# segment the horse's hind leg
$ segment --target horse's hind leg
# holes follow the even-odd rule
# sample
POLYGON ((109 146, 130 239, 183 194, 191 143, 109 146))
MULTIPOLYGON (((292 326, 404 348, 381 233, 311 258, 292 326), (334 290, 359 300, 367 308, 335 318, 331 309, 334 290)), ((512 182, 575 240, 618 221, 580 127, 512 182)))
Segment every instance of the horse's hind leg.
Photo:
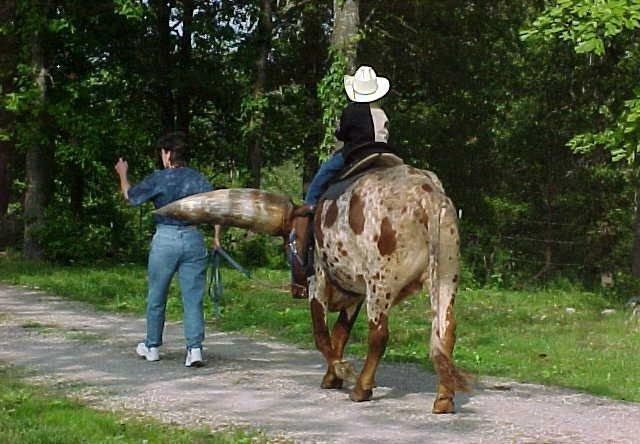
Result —
MULTIPOLYGON (((432 349, 431 354, 435 369, 438 375, 437 395, 432 408, 433 413, 454 413, 454 397, 457 384, 456 379, 458 371, 454 366, 452 358, 455 341, 455 324, 456 324, 452 310, 452 303, 445 309, 446 315, 446 326, 442 329, 432 328, 432 337, 436 336, 439 340, 440 344, 436 349, 432 349)), ((434 324, 436 323, 435 318, 438 314, 434 313, 434 324)), ((432 339, 432 347, 434 343, 432 339)))
POLYGON ((355 374, 352 365, 343 360, 344 349, 349 338, 351 331, 363 302, 357 304, 341 310, 337 320, 333 328, 331 336, 331 342, 333 350, 338 361, 328 366, 328 370, 323 379, 322 388, 341 388, 345 379, 355 378, 355 374))
POLYGON ((372 397, 372 392, 375 385, 375 376, 380 360, 384 354, 389 336, 388 321, 388 311, 391 307, 391 301, 395 300, 396 296, 384 283, 374 281, 367 284, 367 315, 369 320, 368 347, 366 359, 362 370, 350 395, 350 399, 357 402, 362 401, 369 401, 372 397))
POLYGON ((381 314, 376 322, 369 320, 368 351, 364 366, 350 395, 350 399, 357 402, 362 401, 369 401, 372 397, 372 391, 375 384, 375 374, 381 358, 384 353, 388 339, 389 334, 388 327, 388 318, 386 314, 381 314))

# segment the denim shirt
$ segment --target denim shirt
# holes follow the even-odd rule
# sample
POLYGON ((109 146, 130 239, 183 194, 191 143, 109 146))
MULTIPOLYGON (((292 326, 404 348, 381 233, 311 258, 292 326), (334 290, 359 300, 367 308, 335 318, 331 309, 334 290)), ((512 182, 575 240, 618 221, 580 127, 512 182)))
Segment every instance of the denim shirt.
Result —
MULTIPOLYGON (((213 187, 203 174, 191 168, 185 167, 179 168, 170 168, 158 170, 144 178, 142 181, 128 190, 128 201, 130 205, 137 206, 150 200, 153 202, 155 208, 159 208, 172 202, 191 195, 205 192, 212 191, 213 187)), ((182 226, 191 225, 188 222, 164 216, 154 215, 154 222, 159 225, 175 225, 182 226)))

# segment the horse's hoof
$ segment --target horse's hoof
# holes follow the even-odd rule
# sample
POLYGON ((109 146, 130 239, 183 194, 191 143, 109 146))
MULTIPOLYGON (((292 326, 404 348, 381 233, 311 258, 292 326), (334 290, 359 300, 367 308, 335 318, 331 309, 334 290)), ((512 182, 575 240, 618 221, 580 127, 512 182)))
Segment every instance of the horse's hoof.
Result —
POLYGON ((370 401, 372 397, 372 390, 368 390, 362 389, 356 386, 352 391, 350 394, 350 399, 355 402, 359 402, 370 401))
POLYGON ((437 414, 455 413, 453 398, 449 397, 438 397, 434 402, 432 410, 432 413, 437 414))
POLYGON ((343 387, 343 380, 337 377, 334 373, 327 372, 323 378, 321 385, 321 389, 339 389, 343 387))
POLYGON ((346 380, 350 382, 356 382, 356 372, 354 367, 351 363, 347 361, 341 360, 342 361, 337 361, 333 363, 334 368, 336 376, 340 379, 346 380))

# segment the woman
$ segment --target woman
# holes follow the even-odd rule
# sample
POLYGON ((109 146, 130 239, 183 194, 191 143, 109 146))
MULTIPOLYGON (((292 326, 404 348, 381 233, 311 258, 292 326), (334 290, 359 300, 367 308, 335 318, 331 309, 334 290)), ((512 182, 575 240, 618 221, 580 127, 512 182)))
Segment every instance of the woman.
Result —
MULTIPOLYGON (((184 332, 187 350, 185 363, 186 367, 199 367, 204 365, 202 346, 204 334, 203 299, 208 255, 203 236, 196 227, 180 220, 154 215, 156 230, 151 245, 148 261, 148 295, 146 315, 146 323, 147 331, 145 341, 138 344, 136 353, 148 361, 159 361, 159 348, 162 344, 168 290, 173 275, 178 272, 184 315, 184 332)), ((146 177, 137 185, 131 186, 127 177, 128 163, 120 157, 115 167, 120 179, 120 185, 123 195, 130 205, 136 206, 151 200, 156 208, 190 195, 211 191, 213 187, 201 173, 186 166, 185 157, 186 146, 184 133, 176 132, 162 137, 157 143, 161 156, 164 169, 156 171, 146 177)), ((219 234, 220 226, 215 225, 214 247, 219 246, 219 234)))

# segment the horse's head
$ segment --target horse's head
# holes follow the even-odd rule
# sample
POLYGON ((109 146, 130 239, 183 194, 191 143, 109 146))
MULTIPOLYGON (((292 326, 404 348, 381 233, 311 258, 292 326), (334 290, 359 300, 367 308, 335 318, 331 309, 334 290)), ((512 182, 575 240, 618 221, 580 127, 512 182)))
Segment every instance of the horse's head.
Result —
POLYGON ((313 273, 313 251, 311 247, 312 239, 312 231, 310 222, 313 215, 313 208, 307 205, 303 205, 293 208, 291 220, 291 228, 289 231, 288 239, 285 245, 287 257, 291 266, 291 290, 293 297, 302 299, 307 297, 308 291, 307 276, 313 273))
POLYGON ((221 189, 184 198, 167 205, 155 211, 154 213, 187 221, 194 224, 217 224, 242 228, 261 233, 282 237, 284 241, 285 252, 292 265, 292 295, 297 298, 306 298, 307 290, 305 267, 310 259, 306 246, 311 233, 308 227, 309 208, 304 206, 296 207, 287 196, 254 189, 221 189), (305 266, 299 266, 302 262, 305 266))

